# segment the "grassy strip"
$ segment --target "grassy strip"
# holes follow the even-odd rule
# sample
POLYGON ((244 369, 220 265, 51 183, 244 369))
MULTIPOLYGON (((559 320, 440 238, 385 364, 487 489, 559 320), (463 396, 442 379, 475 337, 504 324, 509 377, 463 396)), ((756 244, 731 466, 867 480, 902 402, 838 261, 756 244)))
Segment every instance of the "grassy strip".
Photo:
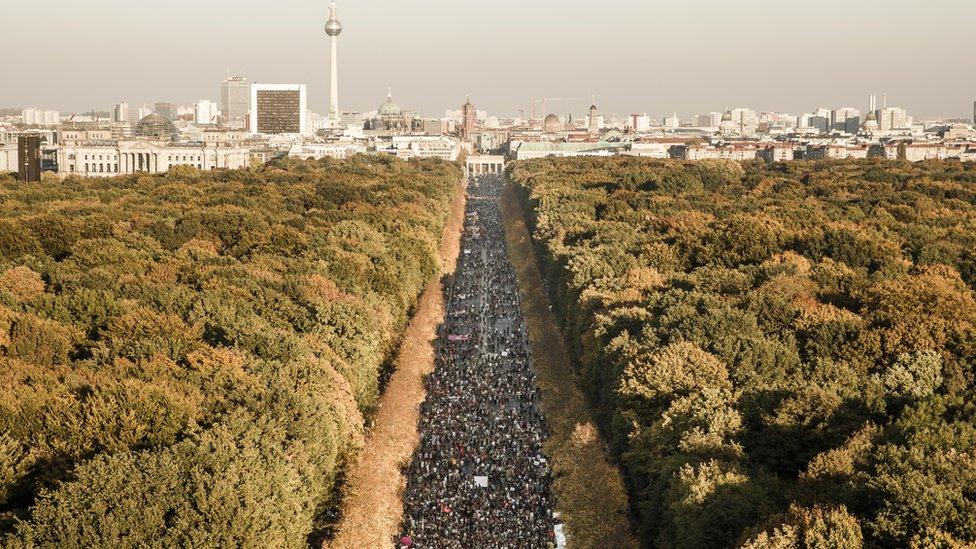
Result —
POLYGON ((335 538, 322 544, 333 549, 359 549, 365 547, 389 547, 400 528, 403 512, 402 496, 407 482, 403 473, 419 442, 417 428, 420 406, 426 395, 422 381, 433 369, 434 361, 432 344, 436 336, 436 329, 444 317, 443 278, 453 273, 458 255, 465 208, 464 185, 460 186, 441 240, 442 277, 430 281, 404 335, 402 346, 396 359, 395 368, 380 402, 374 422, 364 447, 348 472, 342 506, 342 514, 335 538))
POLYGON ((503 195, 502 208, 505 221, 509 256, 518 275, 523 307, 542 396, 543 410, 550 423, 551 434, 545 445, 545 451, 551 462, 555 479, 554 486, 559 508, 566 522, 570 546, 579 548, 600 547, 628 548, 637 546, 629 528, 627 495, 618 469, 608 461, 587 401, 577 385, 572 363, 543 288, 530 236, 524 221, 524 213, 512 188, 507 186, 503 195))

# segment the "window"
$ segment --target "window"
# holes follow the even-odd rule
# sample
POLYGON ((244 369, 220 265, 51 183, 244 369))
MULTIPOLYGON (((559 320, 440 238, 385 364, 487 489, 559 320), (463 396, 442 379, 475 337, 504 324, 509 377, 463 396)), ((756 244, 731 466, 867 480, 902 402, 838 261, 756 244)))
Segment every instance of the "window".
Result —
POLYGON ((85 165, 85 172, 87 173, 89 170, 89 165, 87 162, 85 165))
POLYGON ((117 173, 119 172, 119 168, 117 163, 115 164, 114 165, 114 169, 115 173, 117 173))

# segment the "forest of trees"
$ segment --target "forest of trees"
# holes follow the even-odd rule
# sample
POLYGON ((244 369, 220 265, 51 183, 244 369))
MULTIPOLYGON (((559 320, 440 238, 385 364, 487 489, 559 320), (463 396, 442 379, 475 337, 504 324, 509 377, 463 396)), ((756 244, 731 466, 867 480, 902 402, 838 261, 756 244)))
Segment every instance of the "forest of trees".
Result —
POLYGON ((457 164, 363 156, 344 161, 278 161, 255 170, 206 172, 180 167, 165 175, 28 184, 0 175, 0 545, 7 547, 48 546, 57 547, 304 547, 345 463, 362 443, 364 420, 376 404, 380 374, 426 281, 438 271, 439 241, 462 174, 457 164))
POLYGON ((626 158, 540 159, 514 164, 509 173, 526 208, 551 296, 585 387, 597 408, 613 453, 623 467, 630 492, 634 522, 645 546, 676 548, 845 548, 870 547, 965 548, 976 543, 976 174, 976 165, 951 162, 832 161, 779 163, 708 161, 693 163, 626 158))

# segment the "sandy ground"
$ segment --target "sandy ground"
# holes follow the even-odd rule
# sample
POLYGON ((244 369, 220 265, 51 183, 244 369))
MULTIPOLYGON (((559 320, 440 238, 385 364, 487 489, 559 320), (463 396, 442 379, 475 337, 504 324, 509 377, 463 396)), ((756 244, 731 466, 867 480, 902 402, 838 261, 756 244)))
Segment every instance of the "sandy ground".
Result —
POLYGON ((432 344, 436 336, 436 329, 444 317, 443 276, 454 272, 464 218, 465 198, 464 188, 460 186, 443 235, 441 250, 442 276, 429 282, 403 337, 403 342, 395 362, 395 370, 380 401, 380 405, 364 447, 347 474, 341 517, 335 538, 323 546, 335 549, 390 548, 400 528, 403 512, 402 496, 407 484, 402 470, 408 465, 419 442, 418 432, 419 408, 426 395, 423 384, 424 377, 432 371, 434 363, 432 344))
POLYGON ((553 468, 557 506, 565 521, 570 546, 575 548, 608 547, 625 549, 638 546, 630 530, 627 512, 628 500, 619 470, 609 462, 605 453, 605 445, 596 429, 591 408, 578 386, 573 366, 543 287, 530 236, 524 221, 524 215, 514 191, 507 186, 502 199, 502 210, 505 221, 509 256, 518 275, 525 318, 537 372, 537 381, 542 393, 542 408, 550 424, 551 434, 544 447, 553 468))

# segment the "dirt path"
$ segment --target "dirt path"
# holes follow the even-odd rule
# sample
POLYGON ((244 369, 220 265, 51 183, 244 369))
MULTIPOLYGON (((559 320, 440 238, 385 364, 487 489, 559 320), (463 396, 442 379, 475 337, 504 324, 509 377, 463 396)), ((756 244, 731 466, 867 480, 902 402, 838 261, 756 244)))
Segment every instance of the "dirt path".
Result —
MULTIPOLYGON (((374 425, 357 460, 348 471, 342 513, 335 538, 325 546, 335 549, 383 548, 392 546, 401 523, 403 512, 402 495, 407 482, 401 471, 409 462, 419 441, 417 429, 420 405, 425 397, 423 378, 433 370, 433 342, 436 336, 436 329, 444 317, 443 276, 429 282, 404 335, 392 376, 381 399, 374 425)), ((453 273, 458 255, 465 208, 465 191, 460 188, 443 235, 441 249, 442 275, 453 273)))
POLYGON ((507 186, 502 198, 502 210, 506 226, 506 236, 510 259, 518 275, 524 313, 536 368, 537 381, 542 392, 542 408, 550 424, 550 437, 545 446, 555 477, 553 488, 566 525, 570 545, 577 548, 608 547, 625 549, 638 546, 631 533, 627 515, 628 504, 626 492, 619 471, 607 459, 587 401, 577 386, 575 372, 543 287, 530 236, 524 221, 524 214, 513 190, 507 186))

